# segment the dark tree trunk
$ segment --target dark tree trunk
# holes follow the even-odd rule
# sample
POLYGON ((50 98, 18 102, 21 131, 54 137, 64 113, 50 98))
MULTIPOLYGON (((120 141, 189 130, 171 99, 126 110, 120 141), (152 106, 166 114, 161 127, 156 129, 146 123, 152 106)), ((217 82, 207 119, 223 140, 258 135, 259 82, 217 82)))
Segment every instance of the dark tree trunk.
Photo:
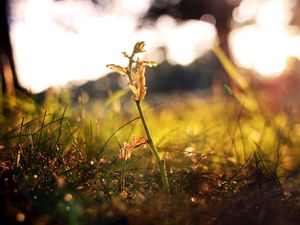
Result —
POLYGON ((18 80, 18 78, 14 61, 12 47, 9 32, 9 0, 0 0, 0 72, 2 87, 2 91, 6 94, 14 94, 14 90, 17 89, 26 92, 24 88, 22 88, 18 80))

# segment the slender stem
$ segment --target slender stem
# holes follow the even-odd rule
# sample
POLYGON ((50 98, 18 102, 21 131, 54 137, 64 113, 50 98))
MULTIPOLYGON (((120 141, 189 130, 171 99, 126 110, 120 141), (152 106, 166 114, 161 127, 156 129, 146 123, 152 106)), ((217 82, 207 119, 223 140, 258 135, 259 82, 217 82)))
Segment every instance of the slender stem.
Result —
POLYGON ((170 189, 167 174, 166 168, 164 160, 162 160, 156 147, 154 143, 146 121, 142 110, 140 101, 136 101, 136 105, 139 112, 140 116, 142 122, 148 139, 148 143, 155 158, 160 171, 163 187, 165 193, 169 196, 170 192, 170 189))
MULTIPOLYGON (((141 102, 139 101, 135 101, 142 123, 148 139, 148 144, 150 147, 153 155, 154 155, 157 165, 158 165, 162 181, 164 193, 169 197, 170 197, 170 188, 168 180, 166 168, 164 160, 162 160, 156 147, 154 143, 145 118, 143 111, 141 107, 141 102)), ((133 51, 130 57, 129 56, 128 72, 127 74, 129 79, 129 83, 133 85, 133 81, 132 68, 134 61, 133 59, 135 54, 133 51)))

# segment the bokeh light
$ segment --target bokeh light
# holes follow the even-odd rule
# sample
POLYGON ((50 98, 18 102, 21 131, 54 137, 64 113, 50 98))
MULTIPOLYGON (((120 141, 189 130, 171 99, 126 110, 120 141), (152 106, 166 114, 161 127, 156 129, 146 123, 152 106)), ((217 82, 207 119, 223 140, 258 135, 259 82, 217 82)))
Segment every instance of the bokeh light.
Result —
POLYGON ((292 10, 295 5, 296 1, 292 0, 244 0, 234 11, 233 18, 236 22, 241 24, 253 21, 251 25, 240 26, 232 31, 229 37, 229 40, 233 56, 236 62, 241 66, 245 68, 252 69, 256 71, 263 76, 270 77, 277 76, 283 73, 286 68, 287 70, 287 62, 288 58, 294 56, 298 57, 300 53, 299 48, 294 48, 299 39, 297 35, 299 29, 290 25, 293 15, 292 10))
POLYGON ((130 1, 122 0, 113 1, 105 8, 96 7, 89 1, 75 1, 69 0, 61 1, 43 0, 25 0, 15 2, 14 13, 14 21, 11 28, 11 34, 17 67, 21 83, 33 92, 39 92, 51 86, 62 85, 74 80, 83 81, 100 78, 109 72, 105 65, 112 62, 124 64, 121 57, 115 57, 123 51, 130 51, 130 46, 140 39, 146 42, 150 57, 154 57, 160 62, 167 58, 170 62, 183 65, 187 65, 211 48, 216 38, 216 31, 212 24, 201 20, 197 20, 180 23, 170 17, 161 17, 156 24, 138 29, 139 19, 144 15, 151 4, 151 0, 130 1), (161 51, 162 47, 167 50, 166 55, 161 51))

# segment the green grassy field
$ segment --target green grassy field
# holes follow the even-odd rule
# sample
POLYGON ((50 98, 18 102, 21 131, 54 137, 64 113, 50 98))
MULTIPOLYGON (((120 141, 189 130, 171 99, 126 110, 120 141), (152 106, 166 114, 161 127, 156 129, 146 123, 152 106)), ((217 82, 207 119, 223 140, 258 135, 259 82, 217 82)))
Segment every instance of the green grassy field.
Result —
POLYGON ((221 53, 217 53, 232 80, 238 85, 239 91, 225 86, 224 92, 204 97, 198 93, 182 93, 154 96, 143 101, 143 108, 154 142, 165 165, 170 186, 170 195, 163 190, 160 170, 148 144, 144 141, 145 131, 134 103, 125 90, 115 93, 108 99, 100 100, 72 102, 67 91, 54 92, 50 90, 41 104, 37 104, 29 98, 8 99, 4 98, 4 105, 11 105, 0 115, 0 146, 1 150, 0 175, 0 208, 1 218, 9 224, 153 224, 299 224, 300 214, 299 176, 300 170, 300 120, 296 105, 278 107, 274 110, 258 97, 261 93, 253 89, 247 81, 243 79, 221 53))

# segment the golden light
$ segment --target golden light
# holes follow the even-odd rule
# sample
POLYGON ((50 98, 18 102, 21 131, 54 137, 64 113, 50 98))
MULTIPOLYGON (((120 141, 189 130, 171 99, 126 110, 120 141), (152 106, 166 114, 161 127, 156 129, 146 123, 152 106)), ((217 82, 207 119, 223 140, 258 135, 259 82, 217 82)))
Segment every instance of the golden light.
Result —
POLYGON ((243 23, 254 18, 257 10, 258 9, 260 4, 261 4, 261 1, 255 0, 244 0, 240 3, 239 7, 235 8, 233 12, 233 18, 235 21, 239 23, 243 23))
POLYGON ((156 56, 158 61, 164 60, 165 55, 158 51, 159 47, 165 47, 167 51, 167 59, 171 62, 186 65, 199 57, 212 47, 216 34, 214 26, 206 22, 199 20, 179 23, 173 19, 162 18, 152 27, 145 27, 141 29, 136 29, 140 18, 150 6, 152 0, 143 0, 135 1, 119 0, 113 1, 109 7, 97 8, 89 1, 80 1, 26 0, 16 2, 13 13, 15 17, 11 29, 11 35, 17 67, 21 83, 33 92, 39 92, 51 86, 63 85, 71 81, 84 81, 98 78, 110 72, 105 65, 111 62, 123 65, 122 57, 115 57, 123 50, 129 51, 133 43, 140 40, 146 41, 149 57, 156 56))
POLYGON ((200 20, 190 20, 186 22, 179 24, 172 17, 166 16, 162 16, 158 21, 157 27, 160 32, 161 36, 161 40, 165 40, 164 41, 163 45, 165 45, 167 50, 167 58, 171 63, 176 64, 187 65, 191 63, 210 49, 213 45, 215 41, 216 37, 216 31, 215 27, 211 24, 200 20))
POLYGON ((258 0, 250 2, 250 0, 244 0, 239 7, 235 9, 233 17, 238 23, 245 22, 249 20, 255 19, 255 24, 245 26, 233 30, 230 34, 229 39, 230 45, 234 59, 239 65, 245 68, 252 69, 256 71, 263 76, 270 77, 277 76, 283 73, 287 66, 287 61, 290 56, 300 56, 300 49, 295 46, 299 39, 296 34, 298 30, 294 27, 289 25, 292 18, 292 9, 295 5, 295 1, 271 0, 266 1, 258 0), (245 9, 245 5, 251 5, 249 13, 245 9))
POLYGON ((71 193, 68 193, 64 195, 64 199, 66 202, 70 202, 73 198, 73 197, 71 193))
POLYGON ((258 25, 267 29, 273 28, 276 27, 286 26, 291 22, 292 16, 292 12, 290 7, 289 0, 284 0, 286 1, 280 0, 268 0, 270 1, 265 1, 258 9, 258 11, 256 17, 256 21, 258 25))
POLYGON ((286 64, 289 53, 287 47, 287 41, 289 38, 289 33, 285 30, 269 30, 269 31, 261 29, 255 26, 247 26, 240 29, 233 31, 230 35, 231 48, 233 53, 233 56, 239 65, 246 68, 255 70, 263 76, 276 76, 281 74, 286 68, 286 64))
POLYGON ((20 223, 25 221, 26 217, 24 213, 20 212, 16 214, 16 218, 17 222, 21 222, 20 223))

